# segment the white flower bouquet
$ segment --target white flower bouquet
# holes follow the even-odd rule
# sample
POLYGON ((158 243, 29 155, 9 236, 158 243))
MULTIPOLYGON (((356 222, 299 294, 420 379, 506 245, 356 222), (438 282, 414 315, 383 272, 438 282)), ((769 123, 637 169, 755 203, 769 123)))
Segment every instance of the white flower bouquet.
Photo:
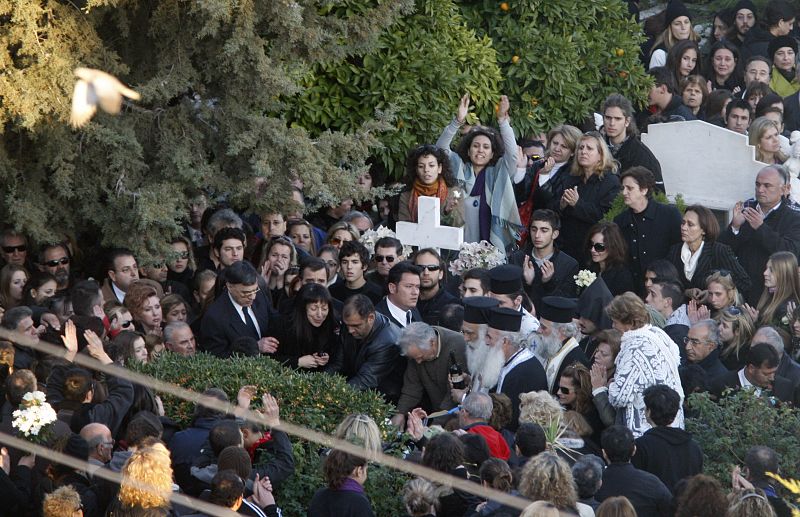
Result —
MULTIPOLYGON (((387 237, 397 238, 395 232, 384 226, 380 226, 376 229, 370 229, 366 231, 361 236, 359 240, 369 251, 372 256, 375 252, 375 244, 380 238, 387 237)), ((403 245, 403 255, 406 257, 410 256, 413 251, 411 246, 403 245)))
POLYGON ((589 270, 580 270, 578 274, 573 277, 577 286, 580 288, 584 288, 587 287, 596 280, 597 274, 589 270))
POLYGON ((481 268, 490 269, 506 262, 506 258, 502 251, 487 241, 484 240, 479 242, 462 243, 460 247, 457 259, 450 263, 449 271, 453 274, 460 275, 469 270, 476 268, 481 268))
POLYGON ((42 443, 46 441, 55 421, 57 420, 57 413, 46 400, 45 394, 40 391, 33 391, 25 394, 18 409, 12 413, 12 427, 17 430, 19 435, 34 443, 42 443))

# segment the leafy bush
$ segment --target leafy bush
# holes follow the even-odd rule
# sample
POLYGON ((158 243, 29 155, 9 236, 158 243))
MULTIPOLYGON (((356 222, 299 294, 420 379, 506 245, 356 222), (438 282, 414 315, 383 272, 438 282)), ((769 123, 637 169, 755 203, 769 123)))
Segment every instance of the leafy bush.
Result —
POLYGON ((686 428, 702 446, 704 454, 704 472, 714 476, 727 486, 730 481, 730 473, 732 466, 741 464, 747 450, 753 445, 765 445, 773 449, 780 455, 783 476, 797 477, 800 463, 800 438, 797 432, 800 427, 800 411, 786 406, 776 408, 770 407, 765 399, 756 397, 748 391, 740 391, 722 399, 719 403, 711 400, 708 394, 694 394, 689 397, 690 416, 686 421, 686 428))
MULTIPOLYGON (((401 18, 382 34, 374 51, 317 65, 300 81, 305 90, 294 99, 289 120, 317 135, 328 130, 353 131, 377 112, 392 112, 397 130, 381 134, 379 138, 384 147, 376 151, 376 156, 392 175, 400 177, 406 153, 418 144, 433 143, 451 119, 464 92, 470 92, 482 123, 489 123, 499 96, 498 87, 501 78, 491 40, 487 37, 476 37, 474 31, 468 28, 458 9, 451 0, 417 0, 415 13, 401 18)), ((468 121, 476 122, 474 113, 468 121)))
MULTIPOLYGON (((197 392, 213 387, 223 389, 234 403, 239 389, 242 385, 256 385, 259 394, 268 391, 278 399, 282 418, 291 423, 330 434, 344 417, 351 413, 363 413, 371 416, 386 434, 385 420, 394 410, 375 392, 356 391, 348 386, 342 377, 334 375, 295 372, 268 358, 236 358, 221 359, 205 354, 197 354, 193 359, 166 353, 153 363, 137 367, 141 372, 197 392)), ((307 506, 316 490, 324 485, 321 473, 322 460, 319 445, 292 437, 296 466, 295 474, 282 485, 277 495, 278 502, 288 516, 305 515, 307 506)), ((403 513, 398 495, 403 484, 408 478, 404 474, 378 466, 371 466, 366 489, 377 515, 399 515, 403 513)), ((183 427, 190 425, 194 407, 192 403, 167 395, 162 395, 165 412, 183 427)))
POLYGON ((631 19, 625 3, 617 0, 561 0, 556 2, 544 0, 461 0, 462 11, 470 24, 481 35, 490 36, 497 51, 497 60, 505 77, 500 90, 511 98, 514 129, 522 136, 545 130, 564 122, 580 123, 599 107, 605 97, 616 92, 626 95, 636 104, 644 103, 651 82, 639 60, 639 46, 643 39, 640 27, 631 19))

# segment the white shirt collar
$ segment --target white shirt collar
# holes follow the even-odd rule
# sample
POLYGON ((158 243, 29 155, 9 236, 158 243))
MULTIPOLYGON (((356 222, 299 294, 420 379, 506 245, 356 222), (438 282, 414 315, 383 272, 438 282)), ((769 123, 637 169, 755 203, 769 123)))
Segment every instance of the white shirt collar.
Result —
POLYGON ((752 388, 755 395, 759 397, 761 393, 761 389, 755 386, 751 383, 749 381, 746 377, 744 371, 746 370, 743 368, 738 371, 738 376, 741 387, 745 389, 752 388))
POLYGON ((388 296, 386 298, 388 308, 393 318, 399 322, 400 326, 404 328, 407 324, 407 311, 404 310, 392 303, 388 296))
POLYGON ((116 297, 121 303, 124 302, 125 297, 127 293, 118 288, 116 284, 112 281, 110 282, 111 286, 114 293, 116 297))
MULTIPOLYGON (((247 323, 242 310, 244 307, 236 302, 229 291, 228 296, 238 315, 241 321, 246 324, 247 323)), ((261 330, 254 312, 252 306, 247 308, 249 314, 258 332, 259 336, 261 336, 261 330)))

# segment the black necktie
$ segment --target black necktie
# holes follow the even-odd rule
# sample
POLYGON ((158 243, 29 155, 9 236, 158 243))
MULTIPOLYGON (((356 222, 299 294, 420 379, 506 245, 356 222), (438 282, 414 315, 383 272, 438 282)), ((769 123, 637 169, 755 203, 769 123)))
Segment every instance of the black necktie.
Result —
POLYGON ((261 339, 258 331, 253 320, 250 315, 246 307, 242 307, 242 312, 244 316, 246 325, 251 332, 257 339, 261 339))
POLYGON ((409 325, 412 321, 412 311, 408 310, 406 314, 406 325, 409 325))

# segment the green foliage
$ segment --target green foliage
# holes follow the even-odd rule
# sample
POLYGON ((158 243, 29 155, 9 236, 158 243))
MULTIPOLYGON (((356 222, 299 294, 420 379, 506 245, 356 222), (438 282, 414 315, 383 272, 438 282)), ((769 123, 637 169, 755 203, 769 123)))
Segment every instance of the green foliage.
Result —
MULTIPOLYGON (((213 387, 223 389, 233 403, 241 385, 256 385, 259 395, 267 390, 279 400, 281 419, 294 424, 331 434, 344 417, 352 413, 363 413, 371 416, 386 433, 390 432, 383 422, 395 411, 375 392, 357 391, 349 387, 341 376, 295 372, 268 358, 240 358, 221 359, 205 354, 198 354, 192 359, 166 353, 151 364, 135 366, 141 372, 197 392, 213 387)), ((292 437, 297 472, 281 488, 277 495, 278 502, 287 516, 305 515, 308 503, 316 490, 323 486, 321 449, 318 445, 292 437)), ((366 489, 377 515, 402 515, 402 508, 398 495, 408 476, 379 466, 370 466, 366 489)), ((166 395, 162 395, 166 415, 174 419, 182 426, 190 425, 194 404, 166 395)))
POLYGON ((480 0, 459 2, 469 23, 479 34, 491 37, 504 78, 501 91, 510 97, 512 109, 512 124, 519 135, 530 135, 565 122, 580 123, 599 107, 605 97, 616 92, 624 94, 636 104, 642 104, 646 97, 650 82, 639 60, 639 45, 643 40, 639 26, 629 16, 625 3, 617 0, 563 0, 555 2, 544 0, 480 0))
POLYGON ((702 446, 704 454, 704 472, 714 476, 726 485, 730 482, 731 468, 735 465, 741 465, 746 451, 753 445, 765 445, 773 449, 780 455, 783 476, 797 477, 800 463, 800 438, 797 433, 800 423, 800 411, 785 406, 778 408, 770 407, 764 399, 756 397, 748 391, 738 391, 717 403, 711 400, 707 394, 696 394, 689 396, 690 416, 686 421, 686 428, 702 446))
POLYGON ((0 93, 0 131, 3 137, 0 146, 0 218, 39 241, 63 240, 64 234, 84 233, 92 244, 129 246, 146 259, 164 249, 168 239, 178 233, 190 199, 200 190, 226 198, 240 210, 282 210, 290 207, 290 182, 295 175, 305 182, 306 190, 322 203, 357 196, 356 180, 377 141, 374 133, 389 126, 373 121, 373 112, 347 128, 348 134, 317 131, 313 139, 303 127, 287 125, 282 98, 299 92, 298 80, 319 60, 339 59, 371 49, 384 29, 409 7, 411 0, 334 2, 265 0, 142 1, 93 0, 81 11, 75 3, 56 0, 26 1, 0 0, 0 93), (142 94, 142 100, 115 117, 99 114, 84 130, 74 131, 67 125, 75 66, 94 67, 116 75, 142 94), (330 9, 358 3, 360 9, 330 9))
MULTIPOLYGON (((621 192, 615 199, 610 208, 603 217, 602 221, 613 222, 615 218, 625 210, 627 209, 621 192)), ((674 197, 674 203, 670 202, 669 198, 664 193, 657 191, 654 194, 652 199, 658 203, 667 204, 674 204, 681 214, 685 213, 686 204, 681 193, 674 197)))
POLYGON ((498 85, 501 79, 491 41, 486 37, 479 38, 467 26, 452 0, 417 0, 416 13, 398 20, 381 36, 375 49, 367 53, 342 60, 329 60, 314 67, 300 82, 306 89, 293 99, 290 120, 315 134, 329 129, 351 131, 374 116, 375 111, 391 113, 394 118, 395 131, 384 133, 379 137, 383 147, 376 150, 376 156, 394 177, 401 176, 405 157, 410 149, 421 143, 433 143, 451 119, 464 92, 470 92, 477 111, 469 122, 476 122, 476 116, 485 123, 489 123, 498 97, 498 85))

